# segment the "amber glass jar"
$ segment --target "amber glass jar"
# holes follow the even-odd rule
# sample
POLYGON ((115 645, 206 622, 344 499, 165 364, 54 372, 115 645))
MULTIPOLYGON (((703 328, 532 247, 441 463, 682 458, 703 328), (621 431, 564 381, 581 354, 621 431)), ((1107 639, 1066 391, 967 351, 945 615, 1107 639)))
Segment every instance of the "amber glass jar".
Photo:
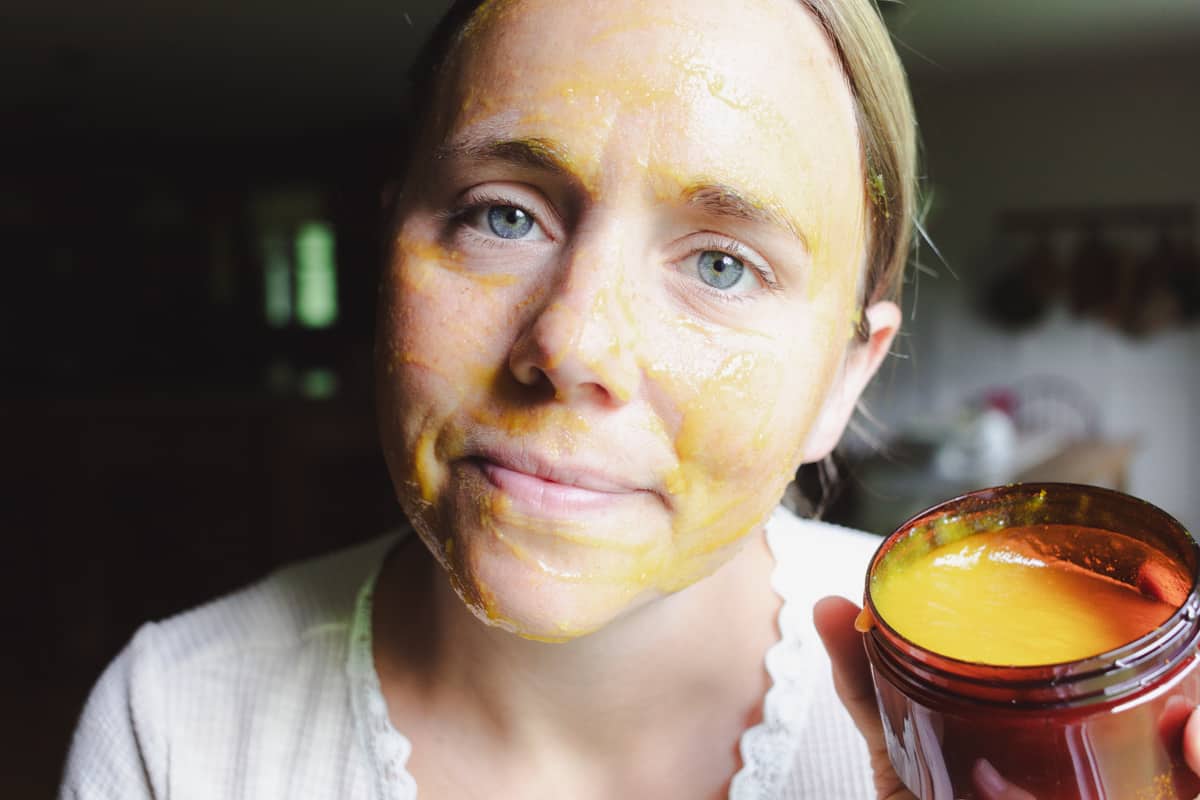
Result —
POLYGON ((1196 591, 1200 554, 1195 541, 1177 521, 1152 505, 1112 490, 1065 484, 1018 484, 972 492, 918 514, 885 540, 872 560, 864 602, 873 622, 865 638, 891 761, 902 780, 920 800, 988 800, 1003 780, 1040 800, 1190 800, 1200 794, 1200 781, 1182 761, 1182 726, 1200 698, 1197 644, 1200 637, 1200 600, 1196 591), (1067 663, 1026 666, 989 665, 954 659, 918 646, 892 628, 871 600, 872 578, 944 543, 995 529, 1039 526, 1077 526, 1094 532, 1083 551, 1063 555, 1135 586, 1139 566, 1106 545, 1106 531, 1136 538, 1170 559, 1190 580, 1190 586, 1167 620, 1149 633, 1108 652, 1067 663))

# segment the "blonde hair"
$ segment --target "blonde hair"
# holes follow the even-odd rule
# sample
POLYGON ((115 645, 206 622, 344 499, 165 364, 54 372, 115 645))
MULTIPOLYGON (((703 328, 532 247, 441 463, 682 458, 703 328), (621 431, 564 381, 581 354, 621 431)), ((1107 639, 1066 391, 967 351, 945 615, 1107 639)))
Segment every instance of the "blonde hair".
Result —
POLYGON ((915 114, 904 70, 874 0, 799 0, 823 29, 837 54, 854 100, 864 167, 864 190, 871 217, 870 242, 864 285, 864 305, 883 299, 898 300, 913 234, 918 225, 917 143, 915 114))
MULTIPOLYGON (((874 0, 798 0, 825 32, 838 57, 854 101, 864 166, 863 191, 870 217, 869 246, 863 294, 864 306, 881 299, 898 299, 913 232, 917 225, 916 123, 905 73, 874 0)), ((410 72, 409 119, 417 121, 411 131, 421 131, 429 122, 439 74, 453 52, 465 28, 487 0, 456 0, 431 34, 410 72)))

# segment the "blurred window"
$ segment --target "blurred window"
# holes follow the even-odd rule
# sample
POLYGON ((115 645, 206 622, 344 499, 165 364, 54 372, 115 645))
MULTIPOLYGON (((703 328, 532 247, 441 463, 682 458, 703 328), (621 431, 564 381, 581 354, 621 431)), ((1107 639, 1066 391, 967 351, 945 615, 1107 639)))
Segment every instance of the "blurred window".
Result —
POLYGON ((338 314, 335 244, 332 226, 323 222, 307 222, 300 227, 295 238, 296 270, 296 319, 302 326, 312 328, 325 328, 335 324, 338 314))
POLYGON ((268 325, 273 328, 284 328, 294 324, 311 329, 329 328, 337 322, 339 312, 337 286, 336 242, 332 225, 323 221, 307 221, 292 229, 276 227, 263 234, 260 240, 263 274, 263 314, 268 325))

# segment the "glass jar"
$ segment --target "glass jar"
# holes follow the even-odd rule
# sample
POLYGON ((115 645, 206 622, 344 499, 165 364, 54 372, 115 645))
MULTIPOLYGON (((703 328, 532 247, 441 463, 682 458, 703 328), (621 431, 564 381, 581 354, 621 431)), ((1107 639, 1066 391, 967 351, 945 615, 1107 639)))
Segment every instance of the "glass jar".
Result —
POLYGON ((1018 484, 970 492, 913 517, 883 542, 871 562, 863 613, 871 621, 865 639, 890 758, 900 778, 920 800, 990 800, 1006 782, 1039 800, 1190 800, 1200 794, 1200 780, 1182 761, 1182 727, 1200 698, 1197 645, 1200 634, 1200 598, 1197 593, 1200 548, 1178 521, 1146 502, 1110 490, 1069 484, 1018 484), (1173 561, 1191 581, 1185 597, 1166 621, 1142 637, 1107 652, 1068 663, 1027 666, 1000 666, 957 660, 918 646, 889 626, 871 600, 872 578, 946 542, 998 528, 1068 526, 1091 529, 1084 551, 1062 555, 1137 587, 1138 564, 1128 563, 1128 549, 1107 542, 1106 531, 1138 539, 1173 561))

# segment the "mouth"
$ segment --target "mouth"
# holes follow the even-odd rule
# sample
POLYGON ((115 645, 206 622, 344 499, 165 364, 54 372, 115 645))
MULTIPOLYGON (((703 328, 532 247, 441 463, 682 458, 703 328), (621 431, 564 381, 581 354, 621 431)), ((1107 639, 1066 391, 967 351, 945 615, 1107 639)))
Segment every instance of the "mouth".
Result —
POLYGON ((503 493, 524 510, 546 516, 561 516, 609 510, 615 506, 644 495, 646 491, 612 476, 580 466, 553 464, 540 459, 491 453, 466 459, 466 463, 479 471, 489 484, 503 493))

